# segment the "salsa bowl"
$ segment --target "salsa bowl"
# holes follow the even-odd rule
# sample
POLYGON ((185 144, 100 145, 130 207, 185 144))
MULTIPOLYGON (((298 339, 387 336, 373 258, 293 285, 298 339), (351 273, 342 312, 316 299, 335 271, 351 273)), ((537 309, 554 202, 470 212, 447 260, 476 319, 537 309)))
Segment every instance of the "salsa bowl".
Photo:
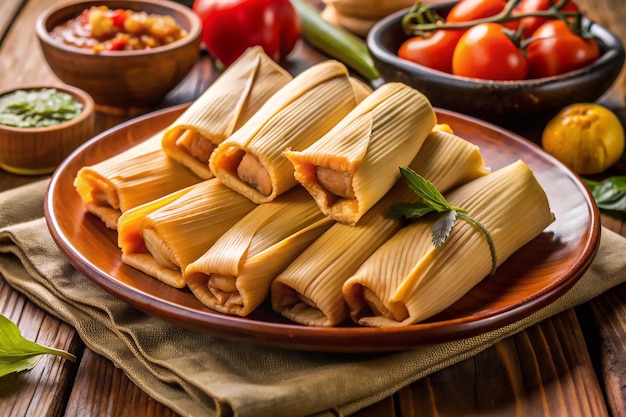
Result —
POLYGON ((64 83, 78 87, 88 92, 94 99, 98 106, 109 106, 115 108, 147 108, 157 104, 186 77, 195 64, 200 52, 201 21, 190 8, 177 3, 165 0, 95 0, 93 1, 77 1, 54 5, 43 12, 38 18, 36 24, 36 32, 42 52, 50 68, 64 83), (79 16, 87 9, 103 6, 113 10, 119 9, 156 15, 172 17, 178 26, 186 31, 186 35, 170 43, 148 48, 131 50, 103 50, 96 53, 89 47, 81 47, 65 43, 50 33, 53 29, 79 16))

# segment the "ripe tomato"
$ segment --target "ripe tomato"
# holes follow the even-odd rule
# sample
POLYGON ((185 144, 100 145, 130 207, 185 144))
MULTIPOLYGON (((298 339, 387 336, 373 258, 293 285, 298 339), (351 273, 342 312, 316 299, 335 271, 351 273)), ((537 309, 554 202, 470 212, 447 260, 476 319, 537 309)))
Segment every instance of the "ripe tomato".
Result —
POLYGON ((203 25, 202 40, 208 51, 225 66, 229 66, 233 62, 248 48, 257 45, 262 46, 266 54, 277 62, 291 52, 299 38, 301 31, 301 23, 297 13, 289 0, 193 0, 193 11, 201 18, 203 25))
POLYGON ((449 73, 452 73, 452 58, 455 47, 463 32, 459 30, 439 30, 426 36, 418 36, 410 38, 401 45, 398 51, 398 56, 409 61, 437 70, 449 73))
POLYGON ((503 26, 495 23, 483 23, 472 27, 461 37, 454 51, 452 68, 455 75, 492 80, 521 80, 526 77, 528 70, 528 65, 524 54, 503 30, 503 26))
MULTIPOLYGON (((454 23, 467 22, 493 16, 501 12, 506 6, 506 1, 502 0, 461 0, 452 7, 446 17, 446 22, 454 23)), ((515 30, 518 26, 518 21, 512 21, 504 24, 504 26, 515 30)))
POLYGON ((492 16, 497 14, 504 9, 507 3, 503 0, 461 0, 452 7, 446 18, 446 22, 465 22, 492 16))
MULTIPOLYGON (((516 14, 536 12, 537 11, 547 10, 550 6, 550 0, 521 0, 515 10, 516 14)), ((529 16, 530 17, 525 17, 519 20, 519 24, 523 27, 523 37, 527 38, 531 36, 536 29, 549 19, 546 18, 529 16)), ((564 12, 579 12, 578 6, 573 1, 569 0, 559 9, 564 12)))
POLYGON ((595 39, 585 39, 574 34, 563 20, 551 20, 544 23, 531 35, 531 39, 537 39, 530 42, 526 48, 526 52, 529 68, 529 78, 541 78, 561 74, 587 66, 598 58, 600 54, 599 48, 595 39))

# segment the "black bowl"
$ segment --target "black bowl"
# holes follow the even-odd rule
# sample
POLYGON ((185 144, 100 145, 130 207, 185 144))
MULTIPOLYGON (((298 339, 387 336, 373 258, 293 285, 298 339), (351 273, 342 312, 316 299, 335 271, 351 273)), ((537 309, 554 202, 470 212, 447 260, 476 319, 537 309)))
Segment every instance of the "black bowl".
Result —
MULTIPOLYGON (((386 81, 400 81, 417 89, 427 96, 434 106, 452 110, 502 124, 523 124, 531 120, 542 122, 553 116, 566 105, 578 102, 593 102, 600 98, 612 85, 621 72, 625 56, 624 47, 620 39, 598 23, 593 22, 589 31, 599 40, 601 55, 595 62, 584 68, 557 76, 519 81, 492 81, 457 76, 422 66, 398 57, 397 52, 401 44, 410 37, 403 32, 401 22, 402 18, 410 9, 406 9, 392 14, 378 22, 370 31, 367 38, 367 44, 382 78, 386 81)), ((441 16, 445 16, 456 2, 430 6, 441 16)), ((587 24, 591 22, 585 18, 587 24)))

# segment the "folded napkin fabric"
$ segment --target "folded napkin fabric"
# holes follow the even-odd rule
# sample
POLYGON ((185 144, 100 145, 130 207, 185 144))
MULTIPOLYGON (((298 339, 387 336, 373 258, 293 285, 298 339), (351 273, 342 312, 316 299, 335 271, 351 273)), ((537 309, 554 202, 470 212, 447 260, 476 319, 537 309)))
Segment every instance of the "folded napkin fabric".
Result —
POLYGON ((519 321, 496 330, 458 341, 423 346, 403 352, 376 354, 339 354, 296 351, 244 344, 185 329, 146 314, 111 295, 74 269, 63 256, 48 231, 43 213, 43 202, 48 181, 44 180, 0 194, 0 274, 13 287, 46 311, 73 326, 88 347, 123 369, 130 379, 151 396, 183 416, 284 416, 313 415, 326 416, 349 415, 390 395, 407 385, 433 372, 472 356, 501 340, 555 314, 585 302, 626 280, 626 238, 603 228, 598 254, 590 268, 574 287, 555 302, 519 321))

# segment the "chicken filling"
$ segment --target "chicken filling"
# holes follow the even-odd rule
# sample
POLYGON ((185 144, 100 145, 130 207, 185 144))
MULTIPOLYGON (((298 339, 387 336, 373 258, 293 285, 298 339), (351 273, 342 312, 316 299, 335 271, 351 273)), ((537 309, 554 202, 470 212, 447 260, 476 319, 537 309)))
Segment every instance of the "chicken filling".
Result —
POLYGON ((177 145, 182 147, 192 156, 200 162, 208 164, 211 156, 216 147, 210 140, 196 132, 187 129, 176 142, 177 145))
POLYGON ((352 185, 352 176, 346 173, 341 172, 322 166, 316 166, 316 174, 319 184, 330 193, 340 198, 351 199, 355 199, 355 194, 352 185))
POLYGON ((259 160, 249 153, 245 153, 237 167, 237 174, 240 180, 252 187, 265 196, 269 196, 272 192, 273 188, 269 172, 259 160))

